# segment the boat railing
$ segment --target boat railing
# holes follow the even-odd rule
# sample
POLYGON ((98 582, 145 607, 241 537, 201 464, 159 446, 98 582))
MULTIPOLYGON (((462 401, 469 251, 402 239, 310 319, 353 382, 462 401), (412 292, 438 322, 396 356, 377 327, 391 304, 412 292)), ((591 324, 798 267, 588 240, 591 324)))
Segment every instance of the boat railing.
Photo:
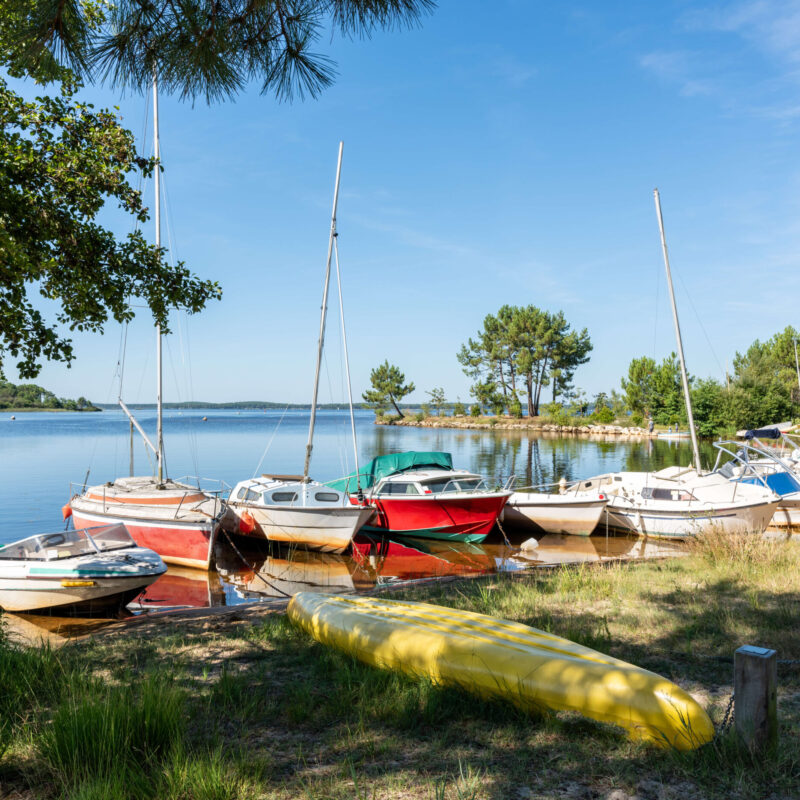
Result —
MULTIPOLYGON (((581 480, 566 481, 563 477, 560 481, 536 484, 525 486, 517 486, 512 483, 509 488, 513 491, 520 492, 537 492, 545 494, 564 494, 573 493, 577 494, 581 487, 581 480), (557 488, 559 492, 542 492, 542 490, 552 489, 550 488, 557 488)), ((516 476, 511 477, 516 479, 516 476)))
POLYGON ((192 475, 185 475, 175 479, 175 483, 186 483, 194 486, 207 494, 221 495, 223 493, 230 492, 232 487, 223 480, 212 478, 208 478, 192 475))
POLYGON ((777 468, 776 472, 784 472, 794 478, 794 473, 789 465, 769 449, 765 449, 751 445, 749 443, 730 440, 721 440, 713 443, 718 452, 713 471, 711 472, 719 472, 736 484, 741 483, 744 476, 751 476, 773 494, 777 494, 767 481, 762 470, 757 469, 760 465, 752 463, 749 458, 749 454, 753 453, 760 459, 766 458, 772 461, 777 468), (733 462, 740 464, 741 472, 737 474, 726 475, 722 470, 731 461, 722 462, 723 455, 728 455, 733 462))

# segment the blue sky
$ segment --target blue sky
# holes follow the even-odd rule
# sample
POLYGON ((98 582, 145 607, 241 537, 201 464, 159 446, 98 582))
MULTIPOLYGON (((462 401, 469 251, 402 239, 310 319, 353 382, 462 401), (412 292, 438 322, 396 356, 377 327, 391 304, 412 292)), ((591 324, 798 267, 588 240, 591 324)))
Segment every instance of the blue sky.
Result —
MULTIPOLYGON (((418 386, 410 400, 425 400, 424 391, 442 385, 449 399, 469 400, 469 382, 456 361, 456 350, 504 303, 562 309, 574 327, 588 327, 594 346, 591 361, 576 373, 576 384, 590 394, 615 387, 634 356, 664 356, 675 348, 651 190, 660 187, 689 370, 696 375, 721 378, 737 350, 797 323, 800 240, 800 3, 794 0, 703 3, 670 0, 660 3, 441 0, 438 10, 417 29, 375 34, 370 40, 324 40, 320 46, 338 62, 338 81, 317 100, 284 105, 252 88, 233 102, 210 107, 161 98, 161 137, 173 253, 200 275, 220 281, 225 297, 201 314, 181 320, 167 346, 165 399, 310 401, 338 140, 345 142, 338 224, 347 329, 355 395, 367 388, 370 368, 389 358, 418 386)), ((104 336, 77 335, 74 367, 46 365, 37 381, 62 395, 112 401, 121 331, 112 323, 104 336)), ((143 313, 128 331, 124 397, 133 402, 154 399, 153 324, 143 313)), ((141 137, 147 98, 88 87, 84 96, 98 104, 119 104, 127 125, 141 137)), ((336 313, 331 316, 321 401, 344 399, 336 313)), ((110 211, 106 220, 124 234, 131 225, 110 211)))

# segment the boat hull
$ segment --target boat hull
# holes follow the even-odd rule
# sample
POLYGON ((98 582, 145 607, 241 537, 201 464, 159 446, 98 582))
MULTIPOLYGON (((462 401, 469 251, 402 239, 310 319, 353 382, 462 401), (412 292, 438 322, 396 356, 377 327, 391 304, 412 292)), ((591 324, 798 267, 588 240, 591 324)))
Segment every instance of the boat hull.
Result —
POLYGON ((324 507, 283 507, 273 506, 269 507, 250 504, 231 503, 229 507, 233 513, 233 518, 237 520, 246 512, 252 516, 256 526, 248 533, 237 526, 233 528, 232 532, 252 538, 283 543, 325 553, 341 554, 350 544, 355 534, 374 513, 374 509, 357 506, 336 508, 324 507))
POLYGON ((495 524, 509 497, 508 493, 479 495, 379 496, 370 500, 377 512, 373 522, 363 527, 366 532, 471 543, 478 543, 484 540, 495 524))
POLYGON ((210 568, 215 536, 219 523, 215 520, 207 522, 183 522, 175 520, 157 520, 137 516, 135 506, 130 505, 123 508, 110 509, 107 513, 85 510, 73 501, 73 521, 76 528, 89 528, 95 526, 121 523, 125 525, 131 536, 138 545, 152 550, 159 554, 165 563, 205 570, 210 568))
POLYGON ((718 505, 712 510, 706 510, 702 506, 683 512, 670 508, 660 508, 656 505, 631 506, 622 504, 619 498, 612 498, 608 505, 610 526, 649 537, 679 539, 691 539, 712 529, 734 534, 753 533, 762 533, 769 524, 775 513, 779 502, 758 502, 750 504, 718 505))
POLYGON ((288 605, 289 619, 317 640, 379 668, 397 670, 418 678, 426 677, 436 684, 457 686, 480 696, 503 698, 527 710, 571 711, 622 727, 632 739, 646 740, 681 750, 692 750, 712 740, 716 732, 706 713, 691 696, 659 675, 542 631, 524 625, 484 615, 426 604, 299 592, 288 605))
POLYGON ((95 614, 121 608, 167 571, 163 561, 153 552, 132 547, 121 551, 94 556, 86 556, 52 561, 30 562, 0 560, 0 607, 7 611, 19 612, 57 608, 65 613, 95 614))
POLYGON ((509 499, 503 512, 503 520, 518 524, 532 524, 546 533, 589 536, 599 523, 608 502, 604 499, 591 500, 563 495, 547 495, 531 492, 514 492, 509 499))

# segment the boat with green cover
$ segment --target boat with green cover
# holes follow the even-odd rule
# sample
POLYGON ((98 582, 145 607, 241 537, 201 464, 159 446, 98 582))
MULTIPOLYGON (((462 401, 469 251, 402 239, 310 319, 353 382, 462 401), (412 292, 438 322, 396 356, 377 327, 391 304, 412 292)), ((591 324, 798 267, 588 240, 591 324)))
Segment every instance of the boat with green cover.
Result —
POLYGON ((358 472, 330 484, 333 488, 350 493, 353 502, 363 502, 376 508, 376 514, 362 530, 367 532, 471 543, 482 542, 494 526, 511 493, 505 490, 491 491, 481 476, 467 471, 454 469, 451 453, 432 451, 408 451, 379 456, 368 463, 358 472), (362 497, 355 494, 360 483, 362 497))

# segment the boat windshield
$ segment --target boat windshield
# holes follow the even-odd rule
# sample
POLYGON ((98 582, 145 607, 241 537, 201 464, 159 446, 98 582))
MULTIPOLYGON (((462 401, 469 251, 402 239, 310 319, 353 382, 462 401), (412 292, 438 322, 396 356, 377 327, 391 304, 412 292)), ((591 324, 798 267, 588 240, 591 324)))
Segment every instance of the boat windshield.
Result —
POLYGON ((37 535, 0 547, 0 560, 30 560, 51 561, 113 550, 135 545, 123 524, 100 527, 86 530, 84 529, 37 535))
POLYGON ((462 492, 473 492, 485 489, 485 484, 482 478, 471 476, 466 477, 454 478, 439 478, 421 482, 423 489, 435 494, 441 493, 462 492))

